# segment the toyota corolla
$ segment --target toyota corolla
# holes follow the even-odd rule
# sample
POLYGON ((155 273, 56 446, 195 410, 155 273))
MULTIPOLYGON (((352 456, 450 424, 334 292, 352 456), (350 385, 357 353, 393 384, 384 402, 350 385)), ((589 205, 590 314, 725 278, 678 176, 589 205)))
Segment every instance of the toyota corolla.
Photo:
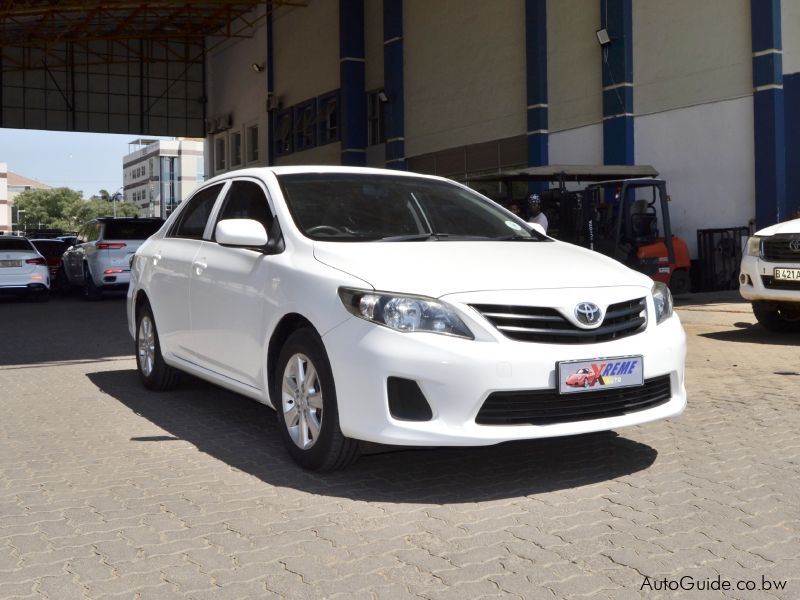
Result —
POLYGON ((128 298, 129 331, 135 340, 138 371, 145 386, 156 391, 174 386, 185 371, 275 408, 280 431, 291 457, 307 470, 341 469, 358 458, 361 441, 414 446, 472 446, 615 429, 679 415, 685 407, 684 369, 686 338, 667 288, 605 256, 552 239, 470 188, 443 178, 375 169, 339 167, 280 167, 234 171, 208 181, 134 254, 128 298), (585 369, 599 385, 575 387, 568 378, 585 369), (572 276, 577 268, 584 274, 578 284, 572 276))

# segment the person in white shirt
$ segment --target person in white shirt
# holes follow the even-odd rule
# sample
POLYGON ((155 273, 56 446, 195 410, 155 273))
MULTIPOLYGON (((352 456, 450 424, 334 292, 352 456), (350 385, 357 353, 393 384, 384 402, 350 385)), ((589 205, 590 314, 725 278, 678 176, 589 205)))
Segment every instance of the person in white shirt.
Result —
POLYGON ((541 208, 541 201, 538 194, 531 194, 528 198, 528 203, 530 211, 530 216, 528 219, 528 224, 539 224, 546 232, 548 227, 548 219, 542 211, 541 208))

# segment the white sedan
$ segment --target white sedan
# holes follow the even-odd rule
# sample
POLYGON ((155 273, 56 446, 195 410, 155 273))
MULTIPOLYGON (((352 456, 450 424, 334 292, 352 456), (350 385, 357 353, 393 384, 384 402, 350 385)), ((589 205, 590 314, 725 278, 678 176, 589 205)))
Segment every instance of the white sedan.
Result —
POLYGON ((50 274, 46 260, 26 238, 7 236, 0 236, 0 293, 29 296, 41 300, 47 300, 49 296, 50 282, 50 274))
POLYGON ((419 446, 471 446, 614 429, 679 415, 686 405, 684 370, 686 339, 667 288, 605 256, 551 239, 472 189, 442 178, 375 169, 339 167, 278 167, 231 172, 208 181, 135 253, 128 296, 129 331, 136 341, 137 366, 144 385, 153 390, 173 387, 181 370, 274 407, 288 452, 305 469, 326 470, 344 467, 358 458, 360 441, 419 446), (592 385, 575 385, 572 374, 590 372, 592 385))

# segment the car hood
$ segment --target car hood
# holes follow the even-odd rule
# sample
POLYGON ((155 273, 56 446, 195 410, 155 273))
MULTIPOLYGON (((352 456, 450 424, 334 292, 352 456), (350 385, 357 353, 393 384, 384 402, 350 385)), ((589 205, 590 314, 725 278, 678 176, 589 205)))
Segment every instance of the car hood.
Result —
POLYGON ((776 224, 763 229, 756 232, 755 235, 760 236, 769 236, 779 234, 800 234, 800 218, 776 224))
POLYGON ((472 291, 604 287, 624 285, 651 286, 650 279, 601 254, 561 242, 485 242, 428 241, 424 242, 376 242, 352 243, 314 242, 314 256, 320 262, 364 280, 378 290, 439 297, 449 294, 472 291))

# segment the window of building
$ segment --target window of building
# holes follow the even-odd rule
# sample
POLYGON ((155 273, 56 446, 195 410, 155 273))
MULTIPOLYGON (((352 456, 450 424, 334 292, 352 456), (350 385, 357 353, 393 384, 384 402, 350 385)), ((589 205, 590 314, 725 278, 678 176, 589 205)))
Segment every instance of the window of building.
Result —
POLYGON ((292 124, 293 116, 292 109, 287 109, 274 113, 274 126, 273 130, 274 136, 274 151, 276 156, 286 155, 293 151, 292 136, 293 131, 292 124))
POLYGON ((215 139, 214 146, 214 163, 216 172, 220 172, 226 170, 226 141, 224 136, 220 136, 215 139))
POLYGON ((382 89, 367 93, 368 145, 375 145, 385 143, 386 139, 385 130, 385 109, 386 103, 379 98, 384 93, 382 89))
POLYGON ((318 98, 318 121, 319 143, 320 145, 334 142, 339 140, 339 113, 338 90, 330 93, 323 95, 318 98))
POLYGON ((252 125, 247 127, 246 132, 246 154, 248 163, 259 161, 259 129, 258 125, 252 125))
POLYGON ((242 135, 241 131, 235 131, 230 134, 230 153, 231 151, 230 162, 231 168, 239 167, 242 163, 242 135))
POLYGON ((316 101, 313 99, 302 103, 294 107, 294 142, 296 151, 307 149, 316 146, 316 101))

